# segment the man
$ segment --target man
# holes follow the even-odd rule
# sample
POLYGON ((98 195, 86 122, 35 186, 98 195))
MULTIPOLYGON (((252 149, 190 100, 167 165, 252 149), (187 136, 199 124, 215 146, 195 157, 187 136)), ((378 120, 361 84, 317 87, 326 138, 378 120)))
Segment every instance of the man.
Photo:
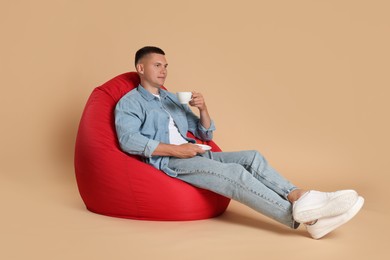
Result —
POLYGON ((140 86, 126 94, 118 103, 115 110, 115 119, 116 129, 120 145, 123 151, 140 156, 148 163, 172 177, 176 178, 198 187, 210 190, 240 202, 269 217, 283 224, 295 229, 303 222, 312 237, 317 240, 348 221, 357 214, 365 200, 352 190, 345 190, 328 193, 311 190, 299 189, 283 177, 270 166, 262 155, 256 151, 224 152, 206 152, 191 139, 185 136, 189 130, 198 138, 207 141, 212 139, 215 128, 214 123, 209 114, 204 97, 201 93, 193 92, 192 99, 188 104, 199 109, 199 117, 194 114, 187 104, 181 104, 175 95, 161 88, 167 76, 167 63, 164 51, 159 48, 147 46, 137 51, 135 58, 135 66, 140 78, 140 86))

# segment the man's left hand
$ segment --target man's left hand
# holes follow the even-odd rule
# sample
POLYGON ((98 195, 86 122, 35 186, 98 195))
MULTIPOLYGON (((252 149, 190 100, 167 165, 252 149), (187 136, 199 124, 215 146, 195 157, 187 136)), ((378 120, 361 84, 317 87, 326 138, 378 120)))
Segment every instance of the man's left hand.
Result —
POLYGON ((197 107, 200 111, 205 110, 206 110, 206 104, 203 95, 200 93, 193 91, 192 94, 192 100, 188 103, 192 106, 197 107))

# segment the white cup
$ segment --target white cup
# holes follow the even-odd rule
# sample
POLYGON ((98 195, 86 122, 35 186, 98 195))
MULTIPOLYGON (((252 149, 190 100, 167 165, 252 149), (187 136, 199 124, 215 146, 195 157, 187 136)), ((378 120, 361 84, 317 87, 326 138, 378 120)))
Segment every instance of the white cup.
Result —
POLYGON ((177 96, 180 103, 183 104, 187 104, 192 98, 192 92, 177 92, 177 96))

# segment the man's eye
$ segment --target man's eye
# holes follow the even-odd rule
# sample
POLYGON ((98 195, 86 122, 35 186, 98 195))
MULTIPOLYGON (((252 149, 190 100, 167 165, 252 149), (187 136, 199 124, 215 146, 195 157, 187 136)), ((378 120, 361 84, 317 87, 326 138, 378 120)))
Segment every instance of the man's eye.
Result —
POLYGON ((159 67, 160 67, 160 64, 157 64, 154 66, 159 67))

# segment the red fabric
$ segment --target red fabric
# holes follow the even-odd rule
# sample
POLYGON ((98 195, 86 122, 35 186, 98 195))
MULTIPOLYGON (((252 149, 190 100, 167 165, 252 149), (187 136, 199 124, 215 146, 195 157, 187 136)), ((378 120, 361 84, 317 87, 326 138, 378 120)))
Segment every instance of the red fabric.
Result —
MULTIPOLYGON (((116 135, 114 121, 114 110, 116 104, 122 96, 139 84, 139 76, 134 72, 130 72, 115 77, 101 86, 94 89, 88 100, 80 122, 75 149, 75 173, 80 194, 88 210, 101 214, 118 217, 149 220, 188 220, 203 219, 218 216, 225 211, 231 200, 209 191, 197 188, 171 177, 147 164, 140 161, 139 157, 126 154, 120 150, 116 135)), ((219 147, 213 142, 203 142, 213 147, 213 151, 220 151, 219 147)))

